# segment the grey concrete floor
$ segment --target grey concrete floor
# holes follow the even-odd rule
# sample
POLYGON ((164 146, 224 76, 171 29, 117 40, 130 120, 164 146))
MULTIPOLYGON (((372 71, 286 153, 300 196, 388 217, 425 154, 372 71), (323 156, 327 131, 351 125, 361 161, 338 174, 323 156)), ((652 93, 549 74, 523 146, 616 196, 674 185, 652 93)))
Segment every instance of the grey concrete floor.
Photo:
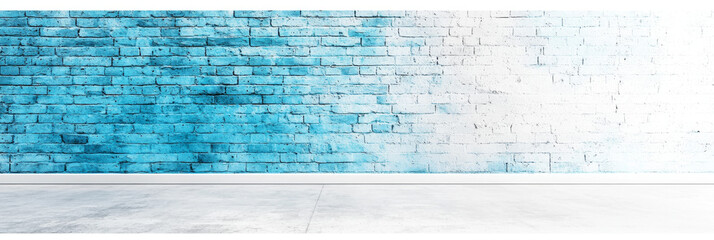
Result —
POLYGON ((511 233, 714 233, 714 186, 709 185, 267 185, 0 185, 0 233, 142 233, 146 232, 177 233, 199 232, 206 233, 242 232, 247 233, 332 233, 393 232, 397 233, 434 232, 511 233))

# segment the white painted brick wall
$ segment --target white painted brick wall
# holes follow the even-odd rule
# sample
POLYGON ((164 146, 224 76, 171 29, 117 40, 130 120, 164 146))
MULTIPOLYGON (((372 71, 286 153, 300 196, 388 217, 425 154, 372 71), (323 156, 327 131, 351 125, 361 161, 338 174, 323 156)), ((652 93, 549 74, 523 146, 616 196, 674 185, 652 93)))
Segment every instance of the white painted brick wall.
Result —
MULTIPOLYGON (((622 171, 701 172, 714 170, 714 155, 710 146, 714 143, 714 86, 711 44, 714 40, 714 18, 711 13, 593 12, 410 12, 393 23, 402 37, 429 36, 426 47, 412 48, 410 57, 396 60, 411 66, 396 68, 397 75, 407 75, 389 87, 393 113, 400 114, 400 124, 413 123, 426 124, 433 123, 432 141, 422 142, 408 138, 401 139, 401 144, 416 144, 417 153, 432 153, 440 156, 428 166, 435 171, 479 171, 478 167, 499 160, 475 157, 485 153, 502 154, 508 158, 506 170, 516 172, 617 172, 622 171), (458 80, 415 81, 411 75, 440 74, 431 65, 435 59, 444 76, 458 80), (465 165, 475 169, 464 170, 465 165)), ((388 50, 407 52, 403 48, 388 50)), ((404 161, 418 161, 406 157, 404 161)), ((394 127, 405 131, 409 128, 394 127)), ((396 139, 382 139, 386 142, 396 139)))

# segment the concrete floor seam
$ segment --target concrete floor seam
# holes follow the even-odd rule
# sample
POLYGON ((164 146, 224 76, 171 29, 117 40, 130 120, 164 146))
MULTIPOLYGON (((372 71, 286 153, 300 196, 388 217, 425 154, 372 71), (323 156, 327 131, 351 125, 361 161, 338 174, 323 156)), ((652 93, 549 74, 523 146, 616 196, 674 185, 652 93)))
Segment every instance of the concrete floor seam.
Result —
POLYGON ((315 212, 321 196, 325 185, 322 185, 314 206, 312 211, 307 225, 305 231, 305 233, 308 233, 310 225, 311 222, 315 212))

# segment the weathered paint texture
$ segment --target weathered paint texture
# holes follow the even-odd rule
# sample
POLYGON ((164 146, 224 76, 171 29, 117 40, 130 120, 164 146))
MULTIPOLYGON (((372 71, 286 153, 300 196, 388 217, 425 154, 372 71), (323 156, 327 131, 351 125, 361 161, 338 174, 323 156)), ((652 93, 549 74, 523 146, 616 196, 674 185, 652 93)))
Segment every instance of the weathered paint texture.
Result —
POLYGON ((486 12, 374 11, 0 11, 0 173, 61 173, 272 172, 714 172, 714 107, 714 67, 711 63, 714 22, 711 12, 677 14, 646 12, 486 12))

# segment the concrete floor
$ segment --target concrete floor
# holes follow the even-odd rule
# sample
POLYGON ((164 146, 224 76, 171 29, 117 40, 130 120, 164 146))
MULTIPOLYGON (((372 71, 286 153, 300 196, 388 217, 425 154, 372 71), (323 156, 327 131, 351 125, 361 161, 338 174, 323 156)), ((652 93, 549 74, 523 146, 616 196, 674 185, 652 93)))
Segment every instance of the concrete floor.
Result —
POLYGON ((714 233, 714 185, 323 185, 82 185, 6 186, 0 186, 0 233, 53 233, 57 232, 126 233, 158 232, 163 233, 212 232, 279 233, 327 232, 338 233, 384 232, 412 233, 419 232, 525 233, 714 233))

